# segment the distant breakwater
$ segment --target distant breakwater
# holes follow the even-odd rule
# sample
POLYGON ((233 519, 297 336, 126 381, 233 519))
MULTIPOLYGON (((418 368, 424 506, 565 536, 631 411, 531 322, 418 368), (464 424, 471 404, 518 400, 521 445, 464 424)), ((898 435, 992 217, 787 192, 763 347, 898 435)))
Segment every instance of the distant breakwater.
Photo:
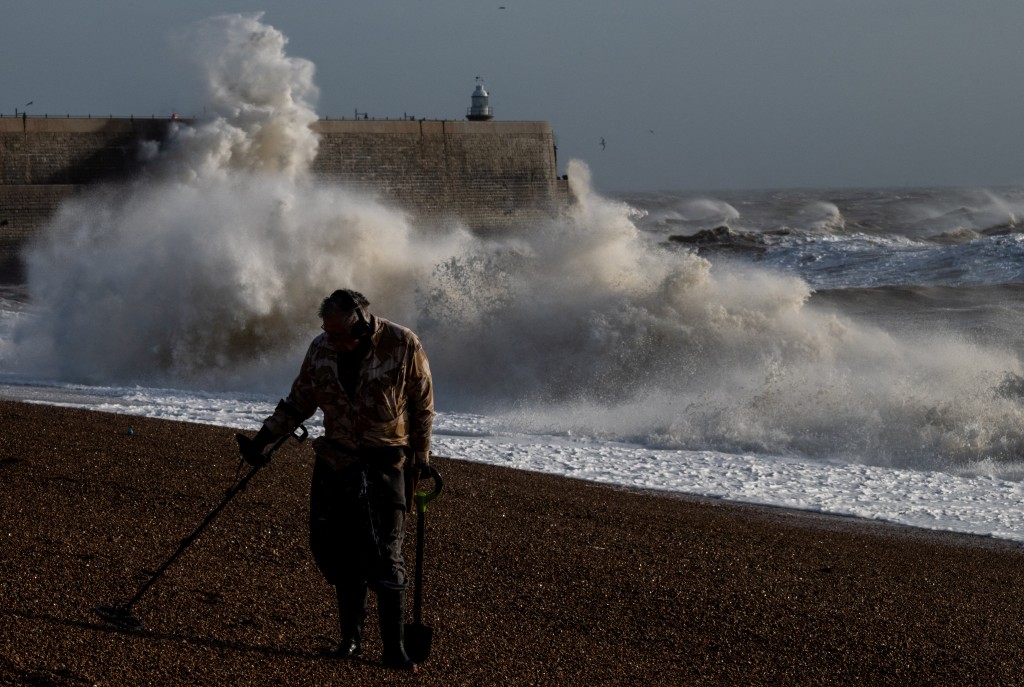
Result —
MULTIPOLYGON (((317 178, 372 193, 410 213, 417 221, 430 226, 457 220, 478 232, 499 231, 557 215, 570 201, 567 179, 558 176, 554 136, 549 123, 538 121, 377 120, 319 120, 311 126, 321 139, 312 170, 317 178)), ((173 119, 62 117, 0 117, 0 282, 12 283, 24 279, 19 254, 26 243, 41 230, 63 200, 93 185, 131 179, 142 170, 141 145, 166 142, 173 119)))

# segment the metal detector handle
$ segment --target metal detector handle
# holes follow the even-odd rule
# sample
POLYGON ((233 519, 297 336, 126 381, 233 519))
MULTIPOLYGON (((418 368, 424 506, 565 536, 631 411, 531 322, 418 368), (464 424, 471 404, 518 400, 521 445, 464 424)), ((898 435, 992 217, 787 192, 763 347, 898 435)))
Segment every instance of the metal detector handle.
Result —
MULTIPOLYGON (((274 454, 288 439, 294 437, 300 445, 309 436, 305 425, 301 424, 292 431, 278 438, 265 453, 261 453, 259 462, 254 463, 243 453, 236 470, 236 477, 246 463, 250 464, 250 469, 242 481, 227 490, 227 493, 244 490, 246 484, 251 477, 263 467, 269 464, 274 454)), ((241 448, 244 436, 240 434, 235 434, 241 448)))
POLYGON ((414 500, 419 513, 425 513, 427 504, 438 496, 439 496, 443 488, 443 481, 441 475, 433 466, 427 465, 425 467, 434 483, 434 488, 432 492, 417 491, 414 495, 414 500))
POLYGON ((303 443, 308 436, 308 431, 304 424, 300 424, 297 428, 290 433, 282 436, 273 444, 270 450, 265 456, 269 460, 276 451, 290 438, 294 437, 299 444, 303 443))

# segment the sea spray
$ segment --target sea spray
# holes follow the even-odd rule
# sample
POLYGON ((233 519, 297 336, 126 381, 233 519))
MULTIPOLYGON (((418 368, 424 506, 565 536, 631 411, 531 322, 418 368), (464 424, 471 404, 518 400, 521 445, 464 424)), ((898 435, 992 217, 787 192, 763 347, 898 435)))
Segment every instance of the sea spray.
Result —
POLYGON ((568 217, 547 227, 523 227, 516 243, 482 254, 453 259, 435 273, 424 330, 432 346, 432 357, 455 407, 503 413, 510 429, 533 432, 581 434, 667 447, 802 455, 896 466, 966 470, 982 456, 1013 462, 1023 449, 1019 400, 996 393, 1006 375, 1020 370, 1014 353, 984 346, 935 329, 886 330, 810 303, 812 290, 801 279, 751 265, 662 250, 639 237, 629 208, 593 194, 583 165, 572 163, 570 173, 578 203, 568 217))
POLYGON ((262 13, 247 15, 223 15, 198 22, 175 36, 179 48, 193 59, 203 74, 206 87, 206 108, 214 115, 197 126, 176 126, 171 138, 169 154, 162 155, 160 168, 166 175, 170 170, 187 181, 208 181, 225 178, 237 172, 266 173, 293 179, 307 176, 318 149, 318 139, 310 127, 318 118, 314 110, 319 91, 314 83, 315 66, 307 60, 286 55, 287 39, 281 32, 261 22, 262 13))
POLYGON ((378 310, 405 322, 414 316, 416 286, 465 239, 461 228, 426 238, 416 233, 404 213, 342 188, 318 184, 307 174, 315 153, 312 64, 283 54, 284 36, 253 16, 233 15, 198 24, 188 36, 195 54, 205 56, 209 87, 209 118, 194 125, 180 124, 163 150, 154 149, 145 174, 128 185, 105 188, 65 204, 27 257, 30 287, 37 316, 15 330, 15 365, 25 372, 91 383, 134 383, 209 388, 253 388, 281 391, 291 378, 310 334, 317 331, 316 308, 323 296, 339 286, 355 286, 372 295, 378 310))
MULTIPOLYGON (((18 319, 8 368, 74 381, 285 393, 310 337, 317 333, 316 305, 332 289, 350 285, 369 295, 373 311, 417 329, 431 358, 440 409, 498 414, 509 428, 537 432, 584 434, 660 446, 786 454, 892 465, 966 470, 977 464, 1014 460, 1022 448, 1020 402, 996 391, 1008 373, 1021 373, 1016 355, 936 331, 888 331, 814 304, 810 285, 792 274, 663 248, 637 229, 635 209, 594 193, 585 164, 570 162, 569 174, 576 202, 563 217, 499 237, 472 236, 459 227, 424 235, 406 214, 343 188, 319 183, 307 174, 317 143, 308 126, 313 114, 312 65, 284 55, 285 38, 254 15, 217 18, 197 31, 212 93, 210 119, 180 127, 165 149, 152 148, 148 172, 131 184, 99 191, 66 204, 28 257, 33 316, 18 319)), ((826 207, 825 219, 834 223, 843 217, 826 207)))

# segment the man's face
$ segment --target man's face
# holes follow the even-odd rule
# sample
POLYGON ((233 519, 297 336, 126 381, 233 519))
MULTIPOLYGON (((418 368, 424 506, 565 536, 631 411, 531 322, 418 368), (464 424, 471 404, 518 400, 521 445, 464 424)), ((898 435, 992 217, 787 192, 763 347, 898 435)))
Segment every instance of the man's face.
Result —
POLYGON ((358 317, 355 311, 347 312, 332 311, 326 314, 323 319, 322 328, 331 344, 338 347, 347 348, 357 341, 352 335, 353 328, 358 321, 358 317))

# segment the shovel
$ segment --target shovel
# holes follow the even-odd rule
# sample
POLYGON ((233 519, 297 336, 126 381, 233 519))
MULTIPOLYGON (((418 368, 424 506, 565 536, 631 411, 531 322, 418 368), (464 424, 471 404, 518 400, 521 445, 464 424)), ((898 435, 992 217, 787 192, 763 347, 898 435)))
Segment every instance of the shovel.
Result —
POLYGON ((414 495, 414 501, 417 511, 417 540, 414 597, 414 622, 405 625, 404 632, 406 653, 413 662, 421 663, 427 659, 431 649, 433 629, 422 624, 422 598, 425 516, 427 504, 441 493, 443 486, 441 475, 432 466, 426 466, 434 483, 434 489, 430 493, 418 489, 414 495))

